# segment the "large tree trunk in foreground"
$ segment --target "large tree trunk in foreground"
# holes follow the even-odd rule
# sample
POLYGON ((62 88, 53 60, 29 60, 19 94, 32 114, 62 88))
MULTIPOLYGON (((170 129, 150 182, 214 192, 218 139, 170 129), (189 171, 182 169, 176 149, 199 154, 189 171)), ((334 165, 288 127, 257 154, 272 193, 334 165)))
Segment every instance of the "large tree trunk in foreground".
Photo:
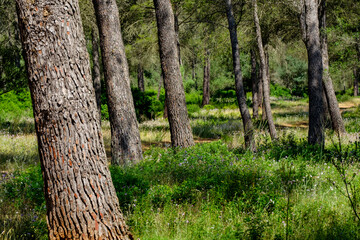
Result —
POLYGON ((244 90, 240 61, 239 45, 238 42, 236 25, 233 13, 231 0, 224 0, 228 22, 231 42, 233 63, 235 79, 235 85, 238 103, 244 126, 245 146, 252 151, 256 151, 254 136, 254 130, 251 118, 246 102, 246 96, 244 90))
POLYGON ((176 36, 174 28, 174 17, 171 5, 170 0, 154 0, 157 23, 161 65, 163 74, 166 99, 166 104, 171 135, 172 147, 188 147, 194 145, 194 142, 185 101, 185 94, 181 76, 180 69, 177 46, 176 45, 176 36))
POLYGON ((256 55, 254 50, 252 48, 250 53, 251 55, 251 75, 252 89, 252 93, 253 111, 253 119, 258 119, 259 101, 258 103, 259 97, 259 83, 260 83, 257 72, 257 68, 256 55))
POLYGON ((138 82, 138 87, 141 92, 144 92, 145 90, 144 72, 144 70, 142 66, 141 65, 140 63, 138 66, 138 72, 137 76, 138 82))
POLYGON ((100 122, 101 124, 101 77, 100 68, 99 51, 98 36, 95 29, 93 29, 92 32, 92 44, 93 64, 93 84, 94 84, 96 100, 98 112, 99 114, 100 122))
POLYGON ((130 85, 129 71, 122 39, 118 10, 115 0, 93 0, 94 7, 100 34, 100 42, 108 99, 108 104, 111 132, 111 141, 112 163, 116 165, 122 164, 135 163, 142 159, 142 152, 140 136, 130 85))
POLYGON ((330 115, 333 128, 338 134, 342 134, 346 132, 342 117, 340 111, 338 102, 335 93, 329 71, 329 64, 328 47, 327 43, 326 24, 326 10, 325 12, 326 4, 326 0, 322 0, 319 13, 320 13, 319 20, 321 47, 322 52, 323 74, 323 80, 327 103, 328 109, 330 115))
POLYGON ((256 32, 256 36, 259 53, 260 59, 260 65, 261 67, 263 88, 264 104, 265 110, 268 123, 271 137, 273 140, 277 138, 277 134, 271 110, 270 99, 270 94, 269 75, 268 64, 263 45, 262 40, 261 32, 258 15, 257 10, 257 2, 256 0, 252 0, 253 9, 254 13, 254 20, 256 32))
POLYGON ((202 107, 209 104, 210 102, 210 54, 209 50, 206 50, 205 52, 204 67, 203 86, 203 94, 202 103, 202 107))
POLYGON ((33 105, 40 160, 43 174, 45 195, 47 210, 47 221, 49 233, 49 239, 133 239, 123 219, 116 194, 107 165, 100 124, 97 112, 94 89, 91 77, 89 57, 86 48, 77 0, 51 1, 37 1, 17 0, 18 16, 33 105))
POLYGON ((304 4, 300 18, 303 40, 307 48, 308 60, 308 77, 309 99, 309 123, 308 142, 311 144, 315 144, 324 145, 324 105, 322 95, 323 88, 322 83, 323 71, 322 56, 320 40, 318 9, 318 0, 304 0, 304 4))

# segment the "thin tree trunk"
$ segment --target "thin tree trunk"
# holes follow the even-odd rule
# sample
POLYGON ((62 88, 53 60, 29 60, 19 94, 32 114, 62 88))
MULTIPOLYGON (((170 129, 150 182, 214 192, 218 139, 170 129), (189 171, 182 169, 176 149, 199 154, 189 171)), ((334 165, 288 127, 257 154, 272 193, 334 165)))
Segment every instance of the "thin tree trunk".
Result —
POLYGON ((161 72, 160 77, 158 83, 157 99, 158 101, 160 98, 161 91, 162 87, 163 79, 163 75, 161 72))
POLYGON ((205 51, 204 68, 203 88, 203 92, 202 107, 209 104, 210 102, 210 52, 207 48, 205 51))
POLYGON ((242 75, 240 61, 239 45, 238 42, 236 25, 233 13, 231 0, 224 0, 229 28, 231 42, 233 63, 235 79, 235 86, 239 107, 243 122, 244 128, 245 144, 246 148, 250 149, 252 151, 256 151, 256 148, 254 136, 254 130, 251 118, 246 102, 246 96, 244 90, 242 75))
POLYGON ((355 69, 354 78, 355 76, 354 83, 354 96, 358 96, 359 95, 359 91, 360 73, 360 35, 359 35, 356 40, 356 44, 357 58, 358 58, 357 67, 355 69))
POLYGON ((38 141, 39 153, 44 182, 44 189, 47 211, 47 221, 49 233, 49 239, 133 239, 124 221, 108 167, 96 105, 94 88, 92 83, 89 57, 86 48, 81 22, 79 6, 77 0, 51 1, 38 1, 16 0, 18 12, 19 24, 27 69, 30 90, 32 98, 36 132, 38 141))
POLYGON ((300 18, 303 40, 307 48, 308 60, 308 76, 309 98, 309 127, 308 140, 309 144, 315 144, 324 145, 325 138, 324 135, 324 105, 322 95, 323 88, 322 83, 323 71, 322 56, 320 40, 318 9, 318 0, 305 0, 300 18))
POLYGON ((164 81, 165 93, 165 98, 167 109, 171 135, 172 147, 188 147, 194 145, 194 142, 187 111, 185 100, 185 94, 180 71, 180 67, 177 48, 176 45, 176 36, 174 28, 174 17, 171 5, 170 0, 154 0, 157 23, 160 54, 161 63, 164 81))
POLYGON ((130 80, 128 67, 120 27, 118 8, 115 0, 110 0, 106 1, 100 0, 93 0, 94 7, 100 34, 102 59, 107 89, 108 103, 111 131, 111 142, 112 164, 116 165, 132 163, 135 163, 142 159, 142 151, 139 131, 132 94, 130 87, 130 80))
POLYGON ((358 96, 359 92, 359 84, 360 72, 359 74, 357 69, 354 69, 354 95, 355 97, 358 96))
POLYGON ((258 104, 259 96, 259 80, 257 72, 257 68, 256 55, 254 50, 252 48, 250 52, 251 56, 251 73, 252 91, 253 110, 253 119, 258 119, 258 115, 259 103, 258 104))
POLYGON ((95 92, 97 107, 99 115, 100 122, 101 124, 101 77, 100 68, 99 51, 98 36, 95 29, 93 29, 92 32, 92 44, 93 64, 93 82, 95 90, 95 92))
POLYGON ((340 111, 338 102, 335 93, 329 71, 329 64, 328 47, 327 43, 326 24, 326 0, 321 1, 320 9, 319 13, 320 13, 319 19, 320 35, 322 55, 323 71, 323 76, 324 88, 328 105, 328 110, 330 115, 333 128, 338 134, 342 134, 346 132, 342 117, 340 111))
POLYGON ((140 63, 138 66, 138 72, 137 76, 138 82, 138 87, 141 92, 144 92, 145 90, 144 74, 144 70, 142 66, 141 65, 140 63))
POLYGON ((179 28, 178 16, 176 13, 174 16, 174 24, 176 40, 176 45, 178 53, 178 58, 179 64, 181 67, 182 63, 181 54, 181 50, 179 36, 179 30, 180 26, 179 28))
POLYGON ((269 76, 266 57, 262 41, 261 31, 259 21, 257 10, 257 2, 256 0, 252 0, 254 15, 254 20, 256 32, 257 45, 258 45, 260 60, 260 64, 262 71, 262 75, 263 91, 265 110, 268 123, 271 137, 273 140, 277 139, 277 135, 275 126, 271 110, 270 99, 270 95, 269 76))

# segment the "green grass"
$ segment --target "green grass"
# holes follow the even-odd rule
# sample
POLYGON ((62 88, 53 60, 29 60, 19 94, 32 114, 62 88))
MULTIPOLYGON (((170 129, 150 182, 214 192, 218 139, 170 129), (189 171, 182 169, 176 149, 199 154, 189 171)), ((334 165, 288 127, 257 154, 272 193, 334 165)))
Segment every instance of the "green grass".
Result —
MULTIPOLYGON (((348 200, 344 194, 345 190, 342 177, 331 162, 343 158, 336 151, 337 137, 328 129, 325 149, 308 145, 306 139, 308 130, 300 125, 307 121, 306 108, 308 104, 304 101, 275 101, 272 106, 280 137, 278 141, 271 142, 265 123, 260 122, 256 123, 256 140, 259 150, 254 154, 243 149, 242 125, 239 110, 230 108, 218 109, 211 107, 191 113, 191 123, 196 140, 207 139, 215 142, 200 144, 188 149, 166 149, 170 140, 168 124, 164 118, 140 123, 141 135, 145 149, 144 160, 135 166, 110 168, 119 201, 127 222, 136 239, 287 239, 334 239, 360 239, 359 223, 355 218, 348 200)), ((3 127, 0 137, 0 239, 47 239, 46 212, 42 187, 43 183, 38 158, 36 136, 32 133, 27 133, 18 126, 21 130, 15 131, 3 127)), ((359 169, 360 151, 358 129, 359 107, 352 107, 343 111, 346 127, 350 133, 342 137, 342 149, 346 161, 341 162, 342 169, 346 170, 346 179, 354 178, 352 184, 358 189, 360 185, 359 169)), ((110 150, 110 129, 108 121, 102 124, 107 154, 110 150)), ((358 211, 360 199, 355 196, 358 211)), ((15 119, 8 117, 8 122, 15 119)))

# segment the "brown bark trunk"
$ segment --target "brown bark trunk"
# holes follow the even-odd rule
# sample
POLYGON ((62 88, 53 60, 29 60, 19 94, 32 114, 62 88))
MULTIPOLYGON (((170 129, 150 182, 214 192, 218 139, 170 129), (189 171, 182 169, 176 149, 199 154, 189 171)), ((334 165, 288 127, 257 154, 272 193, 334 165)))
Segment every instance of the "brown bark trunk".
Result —
POLYGON ((164 81, 166 103, 170 128, 172 147, 188 147, 194 145, 194 142, 187 111, 185 100, 185 94, 180 71, 180 67, 177 48, 176 45, 176 36, 174 28, 174 17, 170 1, 168 0, 154 0, 157 23, 160 54, 161 63, 164 81))
POLYGON ((141 92, 144 92, 145 90, 144 75, 144 70, 143 68, 139 63, 138 68, 138 72, 137 76, 138 82, 138 87, 141 92))
POLYGON ((93 81, 95 92, 97 107, 99 115, 100 122, 101 124, 101 83, 100 66, 99 53, 98 34, 97 34, 95 29, 93 29, 92 32, 92 44, 93 64, 93 81))
POLYGON ((358 96, 359 92, 359 84, 360 72, 359 74, 357 69, 354 69, 354 95, 355 97, 358 96))
POLYGON ((251 55, 251 73, 252 91, 253 110, 253 119, 258 119, 258 115, 259 103, 258 104, 259 96, 259 80, 257 72, 257 68, 256 55, 254 50, 252 48, 250 53, 251 55))
POLYGON ((47 210, 47 221, 49 233, 49 239, 134 239, 124 222, 108 168, 96 104, 89 59, 85 44, 78 2, 74 0, 54 1, 37 1, 17 0, 18 17, 33 105, 40 160, 43 174, 45 195, 47 210))
POLYGON ((338 102, 335 93, 329 71, 329 64, 328 47, 327 43, 326 24, 326 0, 321 0, 319 20, 320 35, 322 55, 323 71, 323 78, 324 88, 326 96, 328 110, 330 115, 332 124, 334 131, 340 134, 346 133, 345 127, 343 121, 340 111, 338 102))
POLYGON ((174 24, 176 40, 176 45, 178 53, 178 58, 179 64, 181 67, 182 63, 181 56, 181 52, 179 36, 179 27, 178 16, 176 13, 174 16, 174 24))
POLYGON ((161 72, 158 84, 157 99, 158 101, 160 99, 161 89, 162 89, 163 77, 162 73, 161 72))
POLYGON ((309 123, 308 142, 311 144, 316 144, 323 145, 325 140, 324 133, 324 105, 322 95, 323 88, 322 83, 323 69, 319 27, 318 8, 317 0, 305 0, 300 18, 300 21, 302 30, 303 40, 307 48, 308 60, 308 77, 309 99, 309 123))
POLYGON ((269 80, 268 65, 263 45, 262 40, 261 32, 258 15, 257 10, 257 2, 256 0, 252 0, 254 15, 254 20, 256 32, 257 45, 258 45, 260 60, 260 64, 262 71, 263 94, 264 98, 264 105, 267 119, 269 127, 271 137, 273 140, 277 139, 277 134, 271 110, 270 99, 270 89, 269 80))
POLYGON ((251 118, 246 102, 246 96, 244 90, 242 75, 240 61, 239 45, 238 42, 236 25, 233 13, 231 0, 224 0, 229 28, 231 42, 233 63, 235 79, 235 86, 239 107, 243 122, 244 128, 245 144, 246 148, 250 149, 252 151, 256 151, 256 148, 254 136, 254 130, 251 118))
POLYGON ((358 38, 356 40, 356 48, 358 61, 357 63, 357 67, 355 69, 354 78, 355 76, 354 83, 354 96, 358 96, 359 95, 359 91, 360 73, 360 36, 358 36, 358 38))
POLYGON ((205 50, 204 69, 203 88, 203 92, 202 107, 209 104, 210 100, 210 54, 209 50, 205 50))
POLYGON ((106 1, 100 0, 93 0, 94 7, 100 34, 100 43, 106 83, 108 99, 108 103, 111 131, 111 142, 112 164, 118 165, 122 164, 135 163, 142 159, 142 152, 139 129, 136 117, 132 94, 130 87, 130 80, 128 66, 121 34, 118 10, 115 0, 110 0, 106 1))

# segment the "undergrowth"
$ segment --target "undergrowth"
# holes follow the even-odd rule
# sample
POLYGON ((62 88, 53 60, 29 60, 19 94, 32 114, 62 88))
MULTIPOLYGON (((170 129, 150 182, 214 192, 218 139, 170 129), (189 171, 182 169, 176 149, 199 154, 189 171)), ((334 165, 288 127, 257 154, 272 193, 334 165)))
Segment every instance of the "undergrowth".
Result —
MULTIPOLYGON (((341 177, 331 161, 333 150, 331 146, 326 150, 306 145, 305 141, 292 135, 284 135, 278 142, 262 144, 257 153, 235 149, 231 150, 220 141, 198 145, 187 149, 170 149, 152 148, 145 153, 145 160, 134 166, 122 167, 110 166, 112 177, 121 206, 132 232, 140 239, 312 239, 356 239, 360 237, 360 230, 345 196, 340 193, 344 190, 341 177)), ((46 239, 45 204, 42 189, 41 171, 39 165, 20 172, 16 172, 11 175, 4 175, 0 187, 0 208, 2 212, 0 224, 0 232, 13 235, 14 239, 46 239)), ((350 143, 346 145, 350 158, 359 160, 360 150, 350 143)), ((346 168, 357 174, 357 164, 350 164, 346 168)))

